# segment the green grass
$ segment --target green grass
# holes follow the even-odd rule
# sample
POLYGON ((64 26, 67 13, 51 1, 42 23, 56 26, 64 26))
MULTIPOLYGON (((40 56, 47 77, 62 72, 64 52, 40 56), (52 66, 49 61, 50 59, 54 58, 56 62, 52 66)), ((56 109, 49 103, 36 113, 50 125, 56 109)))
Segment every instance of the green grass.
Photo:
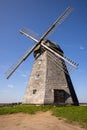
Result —
POLYGON ((0 107, 0 115, 5 114, 10 114, 22 112, 25 113, 33 114, 37 112, 38 111, 46 111, 50 110, 51 106, 50 105, 48 106, 40 106, 26 105, 12 105, 14 106, 10 106, 0 107))
POLYGON ((53 114, 54 115, 58 117, 66 118, 68 121, 73 122, 73 121, 78 122, 81 124, 85 124, 84 125, 87 129, 87 107, 85 106, 73 106, 57 107, 48 105, 46 106, 35 106, 31 105, 33 106, 29 105, 16 105, 14 106, 15 105, 11 106, 0 107, 0 115, 5 114, 19 113, 20 112, 26 113, 33 114, 39 111, 51 111, 53 114))
POLYGON ((56 116, 66 118, 71 121, 77 121, 81 122, 79 121, 86 122, 87 124, 87 107, 75 106, 70 106, 66 107, 60 107, 52 108, 53 114, 56 116))
POLYGON ((87 128, 87 107, 85 106, 69 106, 65 107, 58 107, 52 108, 53 115, 57 116, 58 117, 66 118, 69 122, 77 122, 81 124, 85 127, 87 128))

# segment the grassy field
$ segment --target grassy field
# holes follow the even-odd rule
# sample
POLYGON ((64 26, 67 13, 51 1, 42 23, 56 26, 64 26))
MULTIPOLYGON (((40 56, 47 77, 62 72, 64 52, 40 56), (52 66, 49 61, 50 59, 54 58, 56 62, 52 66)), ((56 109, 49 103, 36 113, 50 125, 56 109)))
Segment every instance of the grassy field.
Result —
POLYGON ((38 111, 46 111, 50 110, 52 106, 48 105, 50 106, 40 106, 26 105, 15 105, 11 106, 7 106, 3 107, 5 106, 1 107, 0 108, 0 115, 5 114, 10 114, 22 112, 25 113, 34 114, 38 111))
POLYGON ((58 117, 66 118, 69 122, 77 122, 86 128, 87 128, 87 106, 68 106, 66 107, 61 107, 57 108, 59 107, 53 108, 52 109, 53 115, 57 116, 58 117))
POLYGON ((22 112, 25 113, 34 114, 38 111, 45 111, 43 112, 47 111, 51 111, 53 115, 57 116, 58 117, 65 118, 68 120, 66 121, 73 122, 77 122, 81 124, 82 125, 87 128, 87 106, 68 106, 62 107, 64 106, 60 107, 50 106, 51 105, 43 106, 37 106, 21 105, 14 105, 12 106, 6 106, 0 107, 0 115, 5 114, 10 114, 22 112))

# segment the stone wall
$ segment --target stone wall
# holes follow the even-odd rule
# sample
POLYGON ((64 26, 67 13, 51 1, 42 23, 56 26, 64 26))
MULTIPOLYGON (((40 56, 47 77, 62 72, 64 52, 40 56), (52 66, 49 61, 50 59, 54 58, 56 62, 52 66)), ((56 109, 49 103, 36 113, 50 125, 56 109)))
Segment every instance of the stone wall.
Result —
MULTIPOLYGON (((44 51, 41 51, 41 46, 36 50, 35 51, 35 59, 32 70, 30 77, 23 100, 22 104, 54 104, 54 96, 55 98, 54 91, 56 90, 60 92, 61 89, 63 95, 64 92, 64 103, 67 104, 75 104, 75 101, 77 105, 78 103, 78 102, 73 86, 69 75, 68 75, 64 72, 63 65, 65 65, 64 61, 50 52, 46 50, 44 51), (43 52, 41 54, 40 51, 43 52)), ((63 55, 63 51, 61 51, 61 55, 63 55)), ((59 48, 55 47, 57 48, 55 49, 61 49, 59 48)), ((60 100, 59 102, 61 102, 60 100)), ((60 98, 61 100, 61 97, 60 98)))

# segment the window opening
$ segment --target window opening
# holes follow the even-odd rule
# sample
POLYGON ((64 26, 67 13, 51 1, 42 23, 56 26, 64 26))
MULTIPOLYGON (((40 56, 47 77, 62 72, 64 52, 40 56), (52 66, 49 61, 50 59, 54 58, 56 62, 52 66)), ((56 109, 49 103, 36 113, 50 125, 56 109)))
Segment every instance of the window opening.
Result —
POLYGON ((36 91, 38 90, 34 89, 33 92, 33 94, 36 94, 36 91))

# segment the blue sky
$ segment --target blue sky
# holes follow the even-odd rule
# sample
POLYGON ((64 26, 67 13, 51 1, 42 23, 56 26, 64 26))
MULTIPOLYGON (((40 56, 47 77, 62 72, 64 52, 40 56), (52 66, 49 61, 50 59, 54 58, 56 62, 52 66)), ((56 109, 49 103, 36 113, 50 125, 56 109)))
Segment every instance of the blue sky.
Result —
POLYGON ((32 53, 27 59, 8 80, 6 79, 5 74, 10 67, 17 62, 18 59, 24 54, 27 49, 32 47, 35 43, 32 41, 28 39, 19 33, 19 30, 24 27, 28 28, 36 32, 41 36, 60 14, 69 6, 73 7, 74 9, 73 11, 60 27, 55 30, 48 38, 53 41, 59 44, 63 50, 66 56, 70 57, 72 59, 78 63, 79 63, 79 68, 75 71, 72 73, 71 78, 77 95, 80 102, 87 102, 87 0, 0 0, 0 103, 5 102, 17 102, 22 101, 30 74, 32 67, 34 59, 32 53))

